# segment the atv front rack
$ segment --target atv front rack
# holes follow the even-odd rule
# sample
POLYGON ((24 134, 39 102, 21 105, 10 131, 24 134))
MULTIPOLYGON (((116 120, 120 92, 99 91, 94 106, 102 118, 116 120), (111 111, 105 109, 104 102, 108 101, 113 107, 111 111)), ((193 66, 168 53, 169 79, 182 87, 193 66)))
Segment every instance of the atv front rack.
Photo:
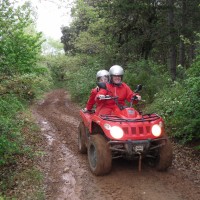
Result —
POLYGON ((100 115, 100 118, 104 120, 116 122, 147 122, 154 121, 160 118, 160 116, 158 114, 155 113, 151 114, 146 114, 141 116, 143 117, 135 119, 125 118, 121 118, 117 116, 113 115, 100 115))

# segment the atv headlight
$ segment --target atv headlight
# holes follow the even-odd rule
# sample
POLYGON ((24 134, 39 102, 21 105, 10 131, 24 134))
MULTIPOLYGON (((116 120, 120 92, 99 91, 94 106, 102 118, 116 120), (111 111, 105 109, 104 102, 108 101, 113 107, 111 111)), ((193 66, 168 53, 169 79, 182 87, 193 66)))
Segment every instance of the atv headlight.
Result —
POLYGON ((157 124, 156 124, 152 126, 152 133, 155 137, 159 137, 161 134, 161 127, 157 124))
POLYGON ((122 138, 124 134, 123 130, 119 127, 118 126, 114 126, 110 128, 110 133, 113 138, 117 139, 121 139, 122 138))

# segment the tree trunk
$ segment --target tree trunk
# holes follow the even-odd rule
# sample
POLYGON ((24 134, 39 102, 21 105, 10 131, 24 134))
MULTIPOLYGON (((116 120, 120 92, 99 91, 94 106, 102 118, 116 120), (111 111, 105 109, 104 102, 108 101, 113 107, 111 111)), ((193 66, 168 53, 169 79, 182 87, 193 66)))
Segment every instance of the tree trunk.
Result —
POLYGON ((169 51, 169 68, 171 75, 172 80, 174 81, 176 78, 176 56, 177 58, 176 49, 176 44, 175 40, 176 36, 174 24, 174 0, 167 0, 168 8, 169 8, 168 13, 168 18, 169 34, 169 42, 170 46, 169 51))
MULTIPOLYGON (((186 15, 187 11, 186 0, 182 0, 182 14, 181 29, 181 35, 185 37, 185 31, 187 24, 187 19, 186 15)), ((185 45, 183 40, 181 38, 180 42, 179 51, 179 62, 184 68, 185 64, 185 45)))
POLYGON ((183 66, 184 68, 185 64, 185 45, 183 41, 181 39, 179 49, 179 64, 183 66))
POLYGON ((193 64, 192 63, 195 58, 195 47, 194 40, 195 42, 194 38, 191 38, 191 42, 189 56, 189 64, 193 64))

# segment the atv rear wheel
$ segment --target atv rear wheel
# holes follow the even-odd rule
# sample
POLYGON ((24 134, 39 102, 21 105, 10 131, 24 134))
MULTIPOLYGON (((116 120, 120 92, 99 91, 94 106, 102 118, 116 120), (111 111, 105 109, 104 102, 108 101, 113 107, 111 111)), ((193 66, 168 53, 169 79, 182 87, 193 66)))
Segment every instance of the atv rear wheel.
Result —
POLYGON ((85 142, 86 133, 85 130, 85 126, 83 122, 80 122, 78 130, 78 144, 79 152, 83 153, 81 154, 86 154, 87 152, 87 148, 85 142))
POLYGON ((162 146, 159 151, 158 161, 157 162, 156 169, 159 171, 166 171, 172 164, 173 153, 172 152, 172 146, 170 141, 168 140, 166 140, 165 145, 162 146))
POLYGON ((111 150, 110 150, 106 140, 102 135, 96 134, 98 135, 93 135, 90 137, 90 141, 88 147, 88 159, 90 167, 90 171, 91 170, 93 174, 97 175, 97 176, 106 174, 110 172, 112 164, 112 159, 111 150))

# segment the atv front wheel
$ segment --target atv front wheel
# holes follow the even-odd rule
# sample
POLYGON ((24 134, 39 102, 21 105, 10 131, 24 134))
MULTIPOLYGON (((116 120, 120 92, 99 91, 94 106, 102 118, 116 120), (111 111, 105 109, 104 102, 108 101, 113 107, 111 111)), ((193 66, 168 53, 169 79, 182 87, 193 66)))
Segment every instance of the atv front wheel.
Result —
POLYGON ((106 140, 103 136, 98 134, 99 135, 93 135, 90 137, 90 141, 88 147, 88 159, 90 167, 90 171, 91 170, 93 174, 97 175, 97 176, 106 174, 110 172, 112 164, 112 161, 111 150, 110 150, 106 140))
POLYGON ((165 143, 166 144, 162 146, 159 151, 158 161, 156 167, 157 170, 160 171, 166 171, 172 164, 173 153, 172 152, 172 146, 170 141, 168 140, 166 140, 165 143))
POLYGON ((78 144, 79 152, 83 153, 81 154, 86 154, 87 152, 87 148, 85 142, 86 133, 85 132, 85 126, 83 122, 80 122, 78 130, 78 144))

